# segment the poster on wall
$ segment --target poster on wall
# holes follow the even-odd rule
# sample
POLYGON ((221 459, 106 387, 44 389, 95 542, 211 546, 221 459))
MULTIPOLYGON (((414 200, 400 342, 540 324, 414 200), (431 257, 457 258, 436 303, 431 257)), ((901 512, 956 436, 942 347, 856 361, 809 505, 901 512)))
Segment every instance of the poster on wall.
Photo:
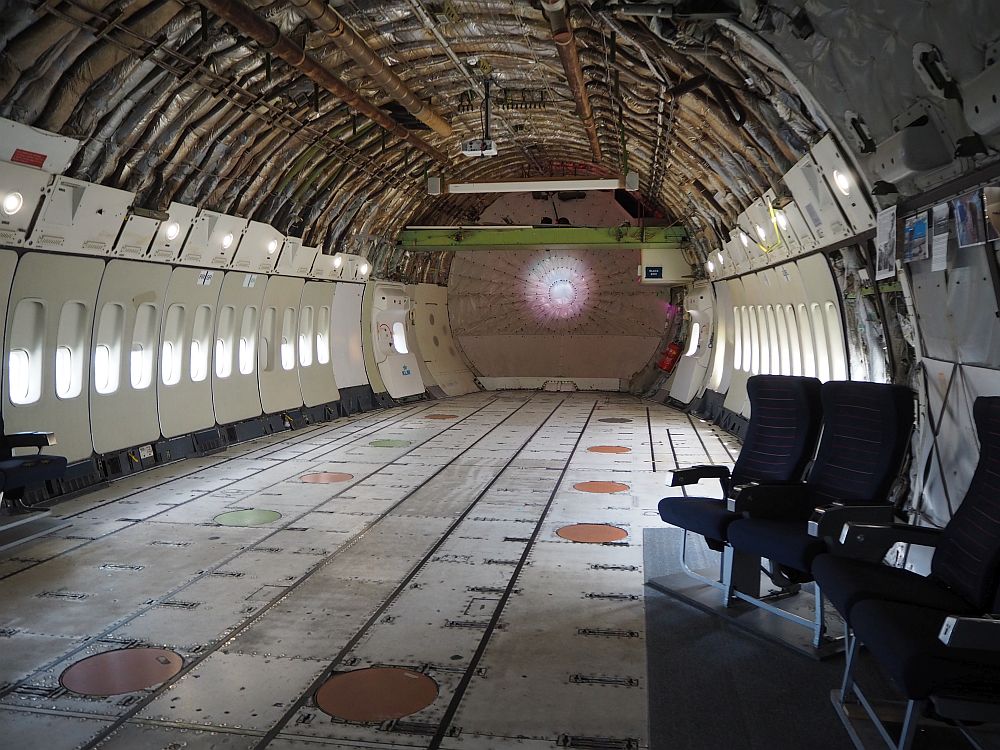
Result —
POLYGON ((949 227, 950 212, 948 203, 935 205, 932 211, 933 220, 932 225, 933 238, 932 243, 932 256, 931 271, 946 271, 948 243, 950 234, 949 227))
POLYGON ((903 262, 908 262, 927 259, 929 250, 928 243, 928 216, 926 212, 921 213, 907 218, 904 225, 903 252, 903 262))
POLYGON ((985 241, 983 221, 984 212, 981 192, 977 190, 966 194, 951 201, 952 209, 954 214, 957 239, 959 247, 966 247, 981 244, 985 241))
POLYGON ((895 275, 896 229, 896 205, 882 210, 877 214, 876 245, 876 281, 891 278, 895 275))
POLYGON ((987 186, 984 190, 984 201, 986 238, 990 241, 1000 240, 1000 185, 987 186))

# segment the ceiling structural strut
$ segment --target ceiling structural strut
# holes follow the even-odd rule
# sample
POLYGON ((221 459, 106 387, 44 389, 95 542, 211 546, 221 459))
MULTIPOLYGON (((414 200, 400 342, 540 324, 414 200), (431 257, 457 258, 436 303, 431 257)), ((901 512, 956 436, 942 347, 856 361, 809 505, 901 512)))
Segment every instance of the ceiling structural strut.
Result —
POLYGON ((197 0, 205 7, 246 35, 252 38, 264 49, 275 55, 339 98, 356 111, 437 161, 447 164, 451 161, 445 153, 402 126, 391 117, 355 92, 322 64, 306 53, 304 49, 283 34, 275 25, 261 17, 237 0, 197 0))
POLYGON ((404 107, 412 115, 443 137, 451 137, 454 129, 434 109, 418 97, 407 85, 375 52, 368 44, 326 0, 288 0, 289 4, 295 7, 329 37, 331 41, 365 71, 381 89, 404 107))
POLYGON ((594 160, 598 162, 602 161, 602 151, 598 136, 597 128, 589 98, 573 31, 566 13, 566 0, 542 0, 542 8, 550 24, 553 38, 567 78, 567 82, 576 104, 576 110, 586 130, 594 160))

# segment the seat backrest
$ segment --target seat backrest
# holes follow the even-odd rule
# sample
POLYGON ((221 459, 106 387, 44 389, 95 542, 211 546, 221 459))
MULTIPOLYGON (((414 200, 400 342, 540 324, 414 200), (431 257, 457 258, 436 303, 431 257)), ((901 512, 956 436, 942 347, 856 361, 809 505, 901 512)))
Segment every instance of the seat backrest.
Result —
POLYGON ((756 375, 747 380, 747 390, 751 405, 750 421, 740 454, 732 472, 734 485, 750 481, 761 482, 782 482, 800 479, 814 449, 821 419, 820 382, 814 378, 774 375, 756 375))
POLYGON ((945 529, 932 559, 931 576, 946 585, 985 613, 994 609, 994 599, 1000 579, 1000 397, 978 397, 973 408, 974 418, 980 444, 980 455, 976 469, 965 497, 945 529))
POLYGON ((899 471, 908 445, 913 425, 913 392, 908 387, 888 384, 847 381, 830 381, 822 385, 823 427, 816 459, 806 482, 817 504, 839 501, 884 502, 899 471))
POLYGON ((0 413, 0 460, 4 460, 12 458, 13 452, 9 444, 6 439, 6 433, 4 430, 4 425, 2 413, 0 413))

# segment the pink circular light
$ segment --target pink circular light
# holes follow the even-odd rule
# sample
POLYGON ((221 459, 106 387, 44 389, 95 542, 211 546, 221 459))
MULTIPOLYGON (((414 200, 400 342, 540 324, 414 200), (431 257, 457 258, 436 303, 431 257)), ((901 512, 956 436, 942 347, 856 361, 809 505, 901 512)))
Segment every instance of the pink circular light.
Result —
POLYGON ((581 259, 568 256, 544 257, 528 271, 524 291, 526 304, 538 321, 563 322, 579 316, 587 307, 590 295, 590 283, 588 279, 588 269, 581 259))

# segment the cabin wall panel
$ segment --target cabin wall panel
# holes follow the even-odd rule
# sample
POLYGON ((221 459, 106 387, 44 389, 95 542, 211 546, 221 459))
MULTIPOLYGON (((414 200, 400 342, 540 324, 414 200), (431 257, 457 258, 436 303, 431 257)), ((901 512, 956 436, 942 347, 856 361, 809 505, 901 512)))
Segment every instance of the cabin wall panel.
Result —
POLYGON ((213 368, 214 322, 224 275, 221 271, 208 271, 197 268, 177 267, 172 271, 166 294, 160 330, 159 365, 157 392, 160 428, 164 437, 174 437, 212 427, 215 423, 211 373, 213 368), (193 344, 198 341, 197 356, 193 344))
POLYGON ((364 285, 345 282, 337 282, 333 302, 331 337, 332 362, 335 379, 341 389, 369 384, 363 353, 362 330, 362 300, 364 292, 364 285))
POLYGON ((446 395, 455 396, 478 391, 475 377, 462 358, 460 347, 452 332, 449 316, 447 287, 430 284, 419 284, 412 288, 415 306, 413 314, 413 330, 424 367, 432 378, 431 382, 439 386, 446 395))
POLYGON ((298 362, 298 352, 297 341, 299 312, 304 284, 304 279, 276 276, 268 278, 262 305, 263 309, 258 347, 258 380, 261 406, 266 414, 300 407, 303 403, 297 368, 298 362))
POLYGON ((684 349, 672 381, 670 393, 671 397, 685 404, 690 402, 702 389, 712 358, 713 349, 708 345, 712 339, 714 316, 714 299, 711 285, 706 283, 695 286, 687 295, 686 300, 687 311, 691 318, 688 341, 684 342, 684 349))
POLYGON ((266 276, 239 272, 227 272, 221 287, 215 324, 212 376, 212 392, 216 421, 221 425, 261 416, 262 410, 258 380, 258 358, 257 353, 264 295, 268 280, 266 276), (221 371, 230 373, 223 377, 219 366, 220 340, 223 355, 228 361, 221 371))
POLYGON ((404 285, 380 281, 372 283, 372 309, 370 327, 372 342, 372 355, 387 392, 395 399, 419 394, 425 392, 416 354, 410 349, 406 334, 406 328, 411 302, 404 285))
POLYGON ((339 400, 340 395, 331 360, 331 352, 332 340, 330 335, 333 319, 332 315, 335 287, 335 283, 310 281, 305 283, 301 297, 300 318, 299 365, 298 370, 303 402, 307 406, 314 406, 339 400), (303 337, 309 338, 312 346, 310 364, 306 366, 302 365, 301 346, 303 337), (305 317, 304 313, 307 308, 311 308, 312 314, 311 330, 305 330, 305 317))
POLYGON ((21 257, 14 274, 8 309, 15 312, 22 301, 37 301, 43 314, 31 331, 24 334, 24 345, 31 348, 32 365, 38 364, 38 398, 31 403, 14 404, 11 400, 10 383, 10 349, 19 343, 11 340, 11 330, 17 315, 8 315, 6 322, 5 363, 5 386, 3 400, 4 428, 9 432, 40 430, 55 432, 58 444, 45 452, 65 456, 70 462, 89 458, 93 450, 90 428, 89 399, 90 391, 91 343, 95 305, 105 265, 101 259, 29 253, 21 257), (68 349, 67 357, 60 356, 60 382, 76 395, 62 397, 57 394, 57 347, 68 349))
POLYGON ((160 329, 164 300, 171 273, 170 266, 123 260, 110 260, 105 270, 96 304, 93 349, 95 375, 90 380, 90 419, 94 450, 98 453, 105 453, 154 441, 160 437, 156 388, 160 329), (97 352, 99 346, 106 346, 111 350, 109 367, 112 375, 116 373, 117 387, 111 392, 100 393, 97 352), (124 313, 120 331, 102 331, 101 318, 110 306, 119 306, 124 313))

